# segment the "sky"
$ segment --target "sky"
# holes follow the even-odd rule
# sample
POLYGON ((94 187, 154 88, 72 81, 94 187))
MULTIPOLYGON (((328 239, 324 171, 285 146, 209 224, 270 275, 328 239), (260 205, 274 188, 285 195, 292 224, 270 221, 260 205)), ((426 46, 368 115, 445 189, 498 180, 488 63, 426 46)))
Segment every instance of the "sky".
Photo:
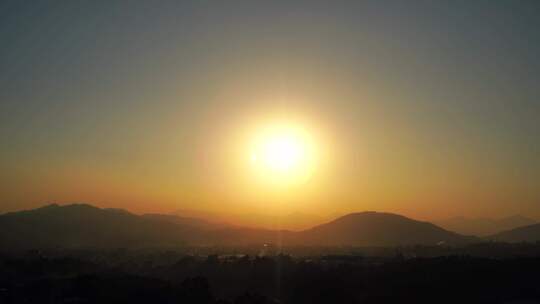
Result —
POLYGON ((31 1, 1 1, 0 7, 0 212, 34 208, 49 203, 85 202, 102 207, 124 208, 136 212, 171 212, 185 210, 225 214, 286 214, 296 212, 326 217, 364 210, 395 212, 423 220, 461 215, 495 217, 518 214, 540 219, 540 20, 539 1, 478 1, 31 1), (308 180, 280 186, 265 182, 250 170, 249 141, 265 126, 284 123, 300 126, 314 142, 317 157, 308 180))

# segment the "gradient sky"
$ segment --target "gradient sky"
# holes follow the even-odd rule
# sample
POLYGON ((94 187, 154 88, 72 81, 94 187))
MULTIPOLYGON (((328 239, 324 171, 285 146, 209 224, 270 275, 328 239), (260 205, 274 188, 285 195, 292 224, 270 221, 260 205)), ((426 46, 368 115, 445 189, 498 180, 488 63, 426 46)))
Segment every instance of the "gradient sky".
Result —
POLYGON ((1 1, 0 11, 0 212, 36 207, 48 203, 88 202, 99 206, 125 208, 137 212, 169 212, 180 209, 227 213, 280 213, 299 212, 322 215, 368 210, 391 211, 422 219, 456 216, 504 216, 518 213, 540 219, 540 1, 485 1, 45 1, 1 1), (320 147, 319 164, 309 183, 281 190, 258 184, 244 167, 250 152, 242 146, 248 136, 264 123, 283 120, 299 123, 311 132, 320 147))

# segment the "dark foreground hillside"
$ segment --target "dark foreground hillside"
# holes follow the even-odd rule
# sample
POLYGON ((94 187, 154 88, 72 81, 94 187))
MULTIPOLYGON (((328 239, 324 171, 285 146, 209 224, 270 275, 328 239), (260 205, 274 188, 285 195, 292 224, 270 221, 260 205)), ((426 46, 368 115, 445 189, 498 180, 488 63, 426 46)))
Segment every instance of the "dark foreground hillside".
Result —
POLYGON ((33 252, 17 257, 1 256, 0 261, 0 303, 178 303, 233 304, 292 303, 297 304, 338 303, 540 303, 540 285, 537 278, 540 273, 540 257, 485 258, 460 255, 432 257, 406 257, 398 251, 391 257, 366 257, 358 255, 325 255, 314 257, 296 258, 286 255, 276 255, 268 257, 252 257, 244 255, 217 255, 199 256, 180 254, 173 252, 148 252, 135 254, 127 251, 120 250, 107 252, 65 252, 45 255, 39 252, 33 252))

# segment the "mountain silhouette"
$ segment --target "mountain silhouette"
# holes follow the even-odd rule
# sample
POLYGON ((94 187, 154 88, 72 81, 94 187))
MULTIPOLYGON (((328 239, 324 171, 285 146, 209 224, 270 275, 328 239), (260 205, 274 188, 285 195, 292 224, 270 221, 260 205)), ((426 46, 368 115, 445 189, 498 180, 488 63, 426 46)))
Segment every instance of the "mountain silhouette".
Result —
POLYGON ((504 242, 540 242, 540 222, 539 224, 535 224, 504 231, 488 237, 488 239, 504 242))
POLYGON ((417 244, 433 245, 443 242, 447 244, 459 244, 475 241, 476 239, 447 231, 430 223, 417 221, 396 214, 372 212, 365 212, 346 215, 328 223, 298 232, 235 227, 212 223, 202 220, 171 215, 148 214, 144 215, 136 215, 124 210, 110 209, 102 209, 84 204, 74 204, 65 206, 51 205, 36 209, 0 215, 0 246, 7 249, 32 249, 88 247, 101 248, 173 246, 194 245, 243 245, 268 243, 287 245, 336 246, 346 245, 361 246, 391 246, 417 244))
POLYGON ((74 247, 96 247, 100 248, 115 247, 136 247, 179 244, 185 243, 186 236, 191 234, 196 229, 188 225, 179 225, 166 221, 161 221, 132 214, 124 210, 112 209, 101 209, 85 204, 77 204, 62 206, 55 204, 32 210, 9 213, 0 216, 0 244, 6 249, 74 247))
POLYGON ((434 245, 442 242, 448 244, 461 244, 473 241, 476 238, 460 235, 453 232, 447 231, 428 222, 421 222, 399 215, 389 213, 371 212, 363 212, 346 215, 326 224, 320 225, 305 231, 301 232, 301 239, 307 244, 332 245, 380 246, 389 246, 419 244, 427 244, 434 245))
POLYGON ((436 221, 435 224, 445 229, 466 235, 485 236, 493 235, 500 232, 520 227, 531 225, 536 223, 536 221, 532 219, 519 215, 511 216, 497 219, 487 218, 477 218, 455 217, 443 220, 436 221))

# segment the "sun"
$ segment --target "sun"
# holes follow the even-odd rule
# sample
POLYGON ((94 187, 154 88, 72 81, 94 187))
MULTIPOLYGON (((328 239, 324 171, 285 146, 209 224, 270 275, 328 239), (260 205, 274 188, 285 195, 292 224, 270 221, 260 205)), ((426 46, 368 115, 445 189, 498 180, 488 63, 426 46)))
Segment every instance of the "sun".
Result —
POLYGON ((312 174, 314 167, 314 153, 315 151, 313 141, 309 133, 303 127, 287 124, 279 124, 265 127, 257 133, 252 143, 250 159, 253 166, 259 174, 267 180, 283 183, 300 182, 305 182, 312 174))
POLYGON ((291 135, 293 134, 285 134, 269 138, 264 142, 262 144, 260 151, 252 155, 252 159, 255 161, 261 160, 269 169, 277 171, 287 171, 292 169, 299 164, 305 156, 305 150, 299 139, 291 135))

